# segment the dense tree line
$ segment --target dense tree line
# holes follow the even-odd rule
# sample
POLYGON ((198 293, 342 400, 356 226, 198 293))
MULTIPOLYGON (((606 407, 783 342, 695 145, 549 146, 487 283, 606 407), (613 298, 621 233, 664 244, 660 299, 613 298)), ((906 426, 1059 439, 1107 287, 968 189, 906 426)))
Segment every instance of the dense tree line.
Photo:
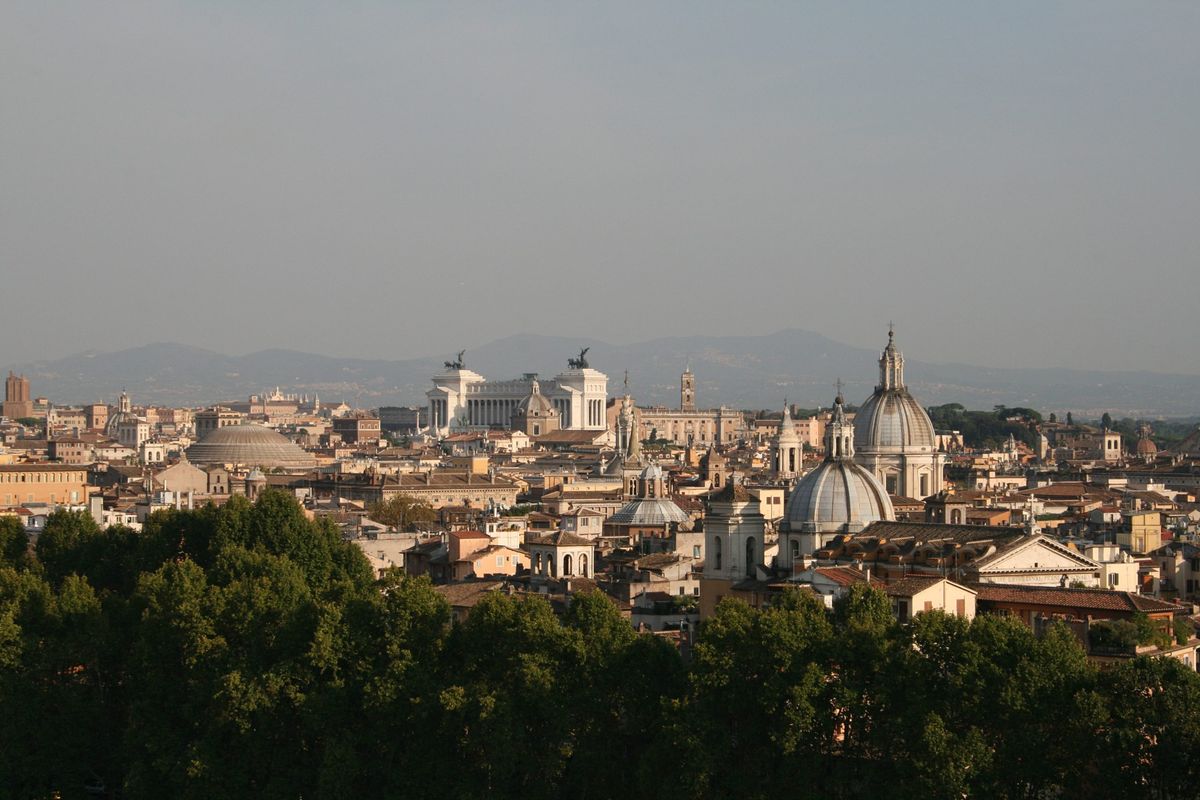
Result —
POLYGON ((0 798, 73 797, 102 792, 131 798, 352 797, 480 798, 1057 797, 1194 797, 1200 776, 1200 678, 1173 661, 1137 659, 1102 673, 1091 666, 1071 635, 1059 628, 1040 638, 1012 619, 982 617, 971 623, 931 612, 902 627, 893 621, 886 598, 872 590, 854 591, 829 614, 814 597, 793 592, 762 613, 729 599, 705 625, 687 664, 671 644, 636 632, 602 594, 581 594, 560 618, 539 598, 490 594, 459 624, 428 581, 391 576, 376 582, 362 555, 327 523, 310 521, 286 495, 268 491, 253 505, 236 496, 219 509, 159 512, 140 533, 118 528, 100 532, 86 515, 58 512, 30 552, 16 521, 0 520, 0 798))
POLYGON ((970 447, 1000 448, 1011 436, 1035 449, 1037 442, 1036 424, 1041 421, 1041 415, 1036 411, 1028 408, 997 406, 991 411, 968 410, 958 402, 937 406, 932 406, 927 409, 936 430, 956 430, 961 433, 964 441, 970 447))

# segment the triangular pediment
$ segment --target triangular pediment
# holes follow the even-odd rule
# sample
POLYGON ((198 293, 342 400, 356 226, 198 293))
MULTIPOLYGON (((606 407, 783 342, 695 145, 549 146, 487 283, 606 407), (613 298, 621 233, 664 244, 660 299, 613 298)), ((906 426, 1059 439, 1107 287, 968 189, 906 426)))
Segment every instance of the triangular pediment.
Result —
POLYGON ((981 574, 1000 572, 1023 571, 1098 569, 1099 565, 1090 559, 1046 537, 1036 536, 1031 538, 1023 539, 992 555, 977 562, 977 568, 981 574))

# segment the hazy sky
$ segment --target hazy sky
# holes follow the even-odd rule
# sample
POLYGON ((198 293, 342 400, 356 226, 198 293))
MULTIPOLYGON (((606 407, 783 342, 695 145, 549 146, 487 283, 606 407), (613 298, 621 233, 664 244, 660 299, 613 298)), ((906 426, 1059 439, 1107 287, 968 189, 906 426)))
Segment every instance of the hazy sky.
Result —
POLYGON ((8 0, 0 8, 0 364, 170 339, 236 354, 276 345, 337 355, 400 357, 459 349, 516 332, 571 333, 626 343, 659 335, 765 333, 785 327, 809 328, 848 343, 878 347, 888 319, 896 319, 909 357, 983 364, 1200 371, 1200 3, 1013 2, 873 3, 541 3, 61 2, 8 0))

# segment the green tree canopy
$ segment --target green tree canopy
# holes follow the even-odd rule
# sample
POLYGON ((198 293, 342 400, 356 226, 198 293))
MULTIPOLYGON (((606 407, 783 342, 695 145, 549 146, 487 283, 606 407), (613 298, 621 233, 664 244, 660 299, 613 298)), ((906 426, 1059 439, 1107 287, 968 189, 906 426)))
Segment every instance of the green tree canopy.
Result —
POLYGON ((407 495, 400 494, 371 505, 368 511, 368 517, 378 523, 401 530, 424 529, 436 518, 436 512, 427 502, 407 495))

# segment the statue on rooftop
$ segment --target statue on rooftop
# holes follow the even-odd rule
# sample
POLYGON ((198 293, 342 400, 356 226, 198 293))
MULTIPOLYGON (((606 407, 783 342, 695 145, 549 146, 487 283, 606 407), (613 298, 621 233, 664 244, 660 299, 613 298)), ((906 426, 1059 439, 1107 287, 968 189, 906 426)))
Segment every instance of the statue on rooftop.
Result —
POLYGON ((569 368, 576 369, 586 369, 590 367, 586 359, 586 355, 590 349, 590 347, 585 347, 580 352, 579 356, 576 358, 569 358, 568 361, 569 368))

